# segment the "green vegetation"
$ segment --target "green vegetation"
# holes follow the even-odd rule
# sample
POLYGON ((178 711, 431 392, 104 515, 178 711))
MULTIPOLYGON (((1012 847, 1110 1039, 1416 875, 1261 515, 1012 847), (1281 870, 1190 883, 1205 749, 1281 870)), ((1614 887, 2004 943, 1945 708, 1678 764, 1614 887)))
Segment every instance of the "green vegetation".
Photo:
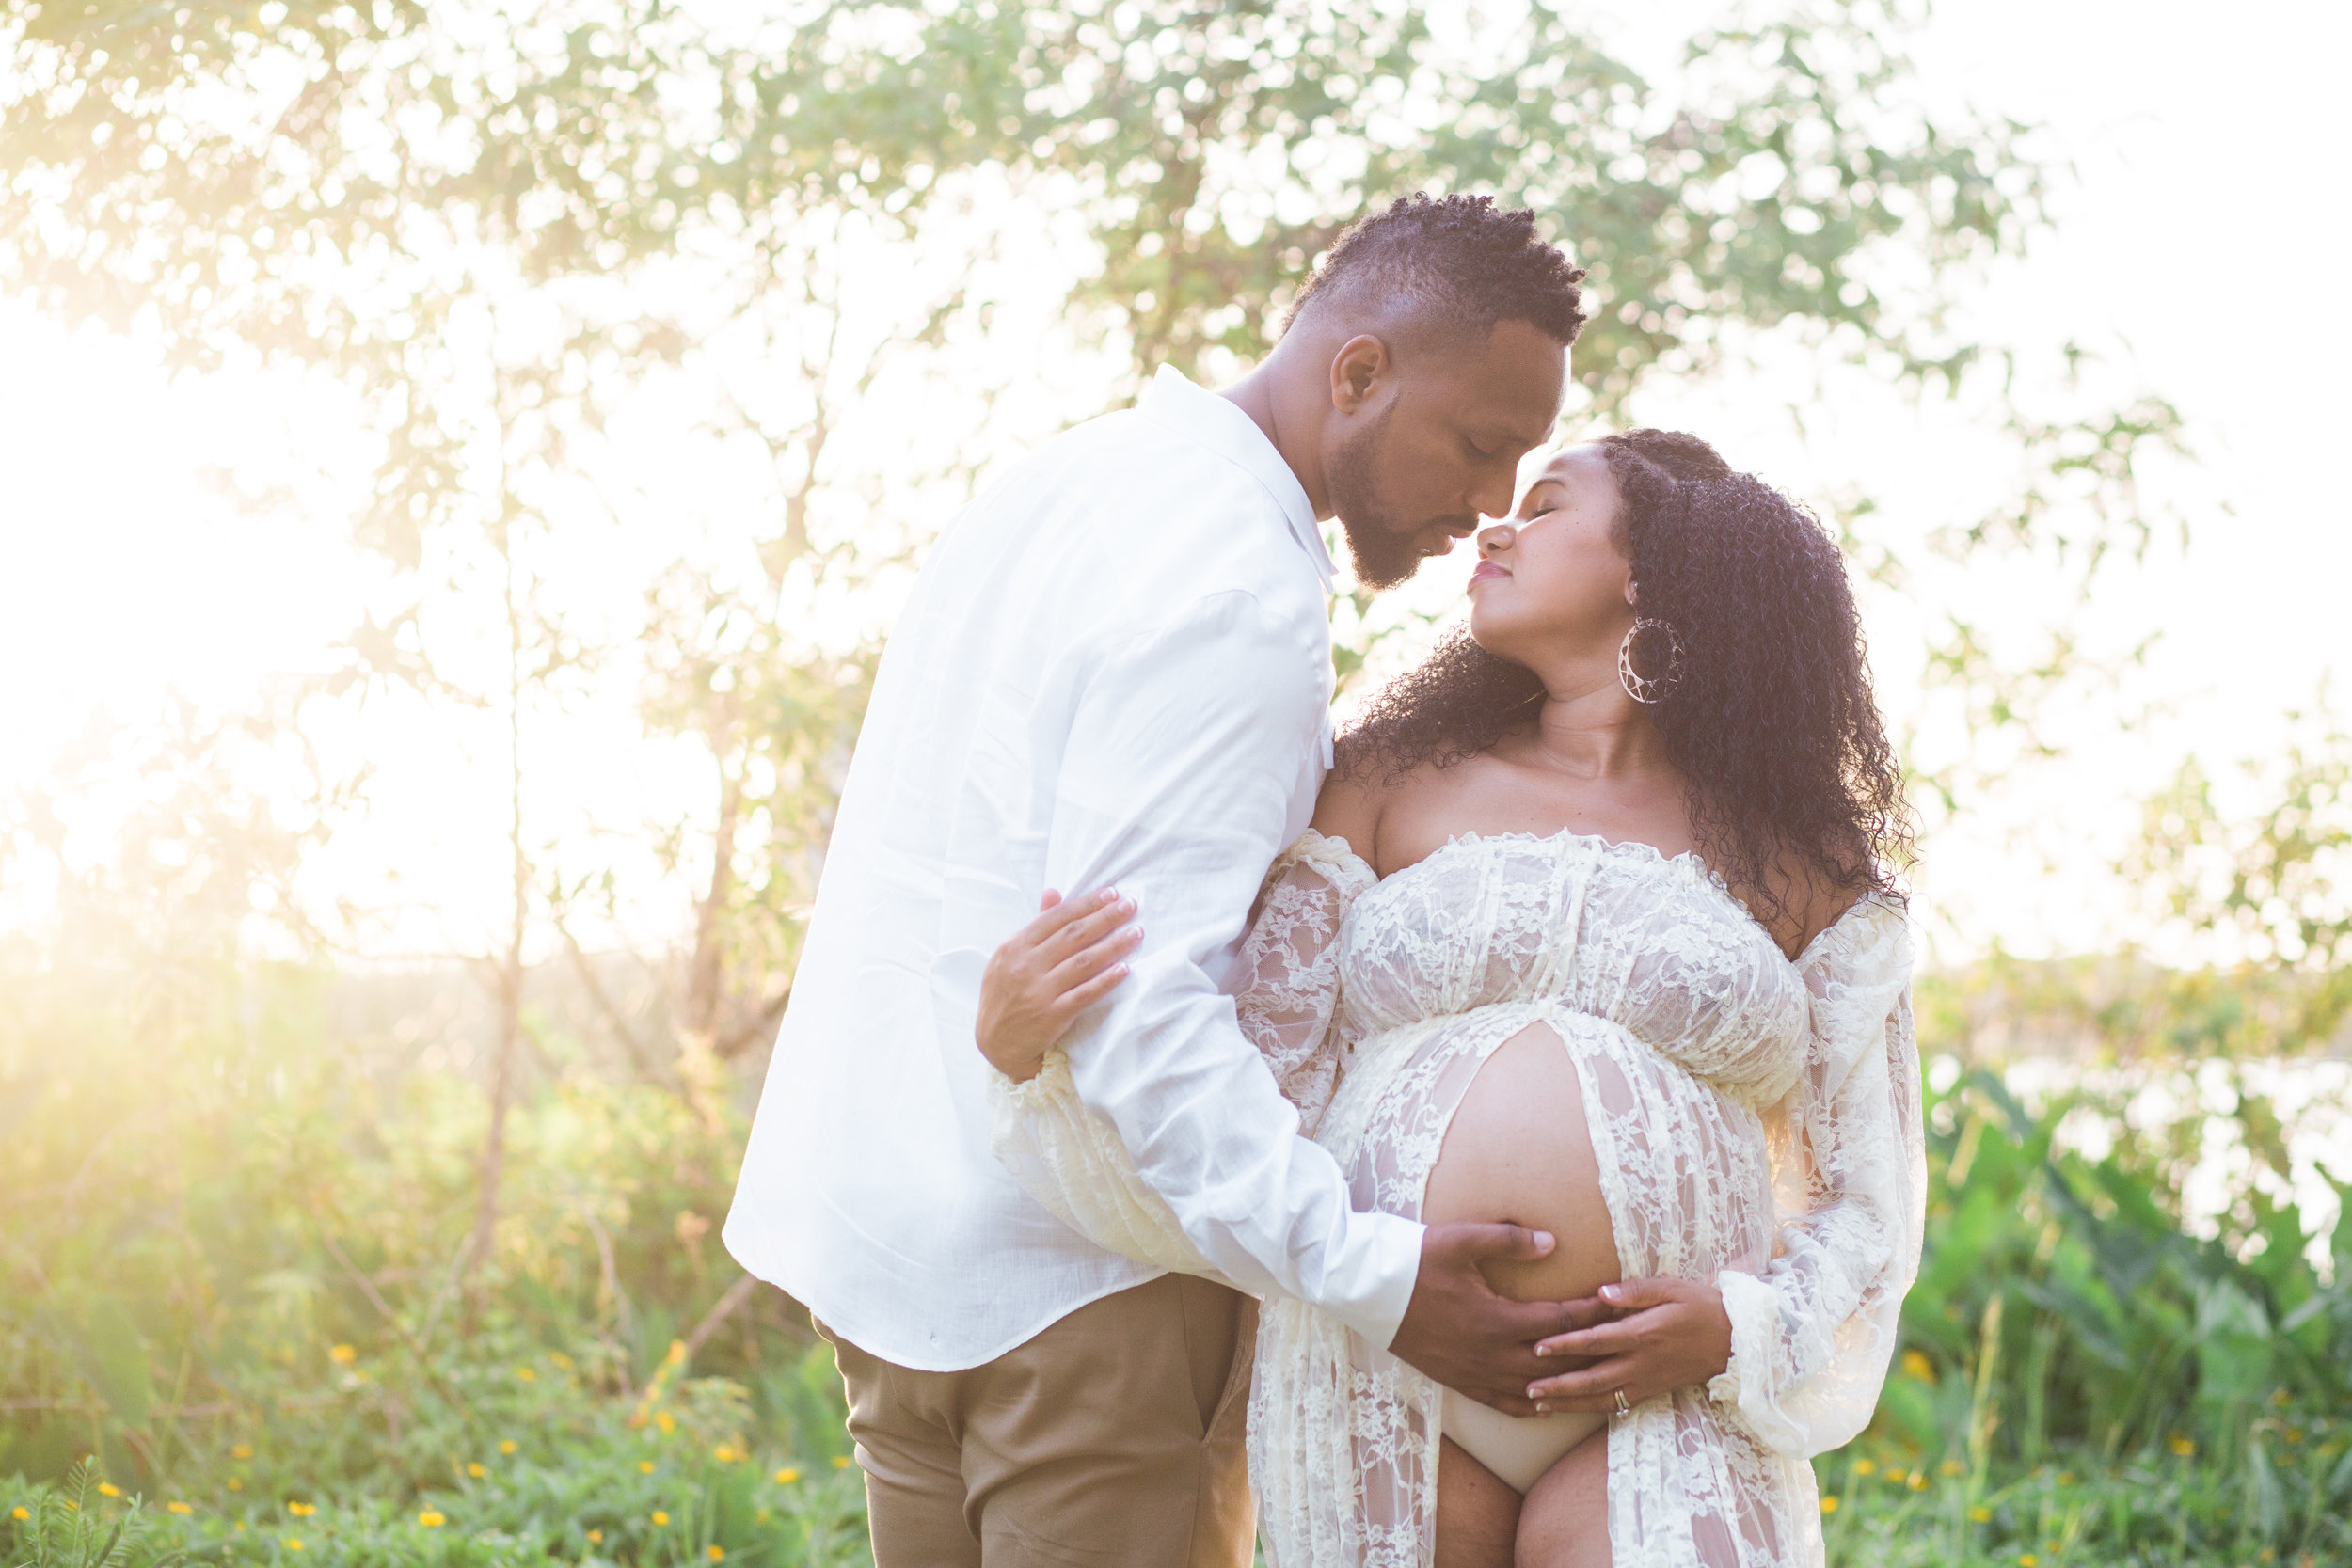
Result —
MULTIPOLYGON (((534 1560, 852 1562, 864 1552, 830 1354, 783 1296, 743 1289, 711 1228, 728 1196, 740 1123, 710 1128, 676 1089, 572 1077, 516 1104, 495 1247, 468 1290, 455 1265, 469 1243, 484 1095, 448 1074, 401 1073, 336 1033, 338 981, 298 966, 157 968, 110 989, 86 969, 32 961, 20 944, 0 975, 0 1077, 8 1118, 0 1172, 12 1197, 0 1270, 0 1561, 53 1563, 197 1560, 421 1564, 534 1560)), ((2306 1259, 2305 1215, 2251 1189, 2207 1240, 2186 1234, 2181 1193, 2193 1148, 2082 1090, 2028 1110, 1981 1069, 1931 1096, 1931 1212, 1926 1269, 1906 1308, 1906 1347, 1870 1433, 1821 1464, 1833 1561, 1851 1564, 2352 1562, 2352 1219, 2338 1218, 2327 1273, 2306 1259), (2052 1147, 2057 1125, 2102 1115, 2117 1133, 2101 1160, 2052 1147)), ((2249 1093, 2229 1119, 2257 1150, 2279 1147, 2278 1117, 2249 1093)))

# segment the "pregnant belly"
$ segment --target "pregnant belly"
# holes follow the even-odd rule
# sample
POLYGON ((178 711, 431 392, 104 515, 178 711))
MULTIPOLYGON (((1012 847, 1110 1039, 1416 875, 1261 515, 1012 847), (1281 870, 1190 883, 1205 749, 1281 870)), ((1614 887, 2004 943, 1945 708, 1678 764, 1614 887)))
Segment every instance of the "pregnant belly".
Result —
POLYGON ((1454 1111, 1423 1195, 1422 1218, 1428 1224, 1505 1221, 1552 1234, 1556 1248, 1540 1261, 1493 1265, 1488 1275, 1497 1291, 1519 1300, 1563 1300, 1592 1296, 1600 1286, 1621 1278, 1617 1247, 1587 1118, 1584 1093, 1575 1057, 1550 1023, 1534 1022, 1518 1031, 1485 1057, 1454 1111))

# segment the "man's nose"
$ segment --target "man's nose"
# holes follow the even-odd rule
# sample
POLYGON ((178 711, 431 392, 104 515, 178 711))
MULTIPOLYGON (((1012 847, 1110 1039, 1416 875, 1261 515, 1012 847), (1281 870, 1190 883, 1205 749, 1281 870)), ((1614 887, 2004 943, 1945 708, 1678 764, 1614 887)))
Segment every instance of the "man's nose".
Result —
POLYGON ((1516 491, 1516 469, 1506 469, 1499 474, 1485 475, 1475 482, 1471 492, 1465 498, 1468 509, 1475 515, 1486 516, 1503 516, 1511 512, 1516 491))

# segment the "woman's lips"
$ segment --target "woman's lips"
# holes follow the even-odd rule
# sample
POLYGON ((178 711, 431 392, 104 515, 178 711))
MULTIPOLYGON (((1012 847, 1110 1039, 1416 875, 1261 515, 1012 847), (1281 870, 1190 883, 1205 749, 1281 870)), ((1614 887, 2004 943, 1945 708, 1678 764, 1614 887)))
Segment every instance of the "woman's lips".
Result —
POLYGON ((1469 582, 1472 584, 1497 578, 1505 578, 1511 575, 1508 570, 1492 562, 1483 562, 1470 574, 1469 582))

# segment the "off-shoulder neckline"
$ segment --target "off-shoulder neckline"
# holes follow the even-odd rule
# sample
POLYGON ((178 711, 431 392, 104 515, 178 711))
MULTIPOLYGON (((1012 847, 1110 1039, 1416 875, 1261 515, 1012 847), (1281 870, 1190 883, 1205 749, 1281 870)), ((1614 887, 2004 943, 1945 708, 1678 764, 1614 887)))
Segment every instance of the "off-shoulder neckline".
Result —
POLYGON ((1604 853, 1629 855, 1640 862, 1670 869, 1679 868, 1694 872, 1763 937, 1776 956, 1793 971, 1804 971, 1822 943, 1866 908, 1883 902, 1883 895, 1874 891, 1856 898, 1838 917, 1811 937, 1793 958, 1784 952, 1771 932, 1731 890, 1725 880, 1692 849, 1669 856, 1655 846, 1640 840, 1612 840, 1598 834, 1564 828, 1547 835, 1521 831, 1485 833, 1472 830, 1454 834, 1429 854, 1386 877, 1343 839, 1307 830, 1326 843, 1343 846, 1342 851, 1372 874, 1374 888, 1434 862, 1456 847, 1520 842, 1534 845, 1572 844, 1594 846, 1604 853))

